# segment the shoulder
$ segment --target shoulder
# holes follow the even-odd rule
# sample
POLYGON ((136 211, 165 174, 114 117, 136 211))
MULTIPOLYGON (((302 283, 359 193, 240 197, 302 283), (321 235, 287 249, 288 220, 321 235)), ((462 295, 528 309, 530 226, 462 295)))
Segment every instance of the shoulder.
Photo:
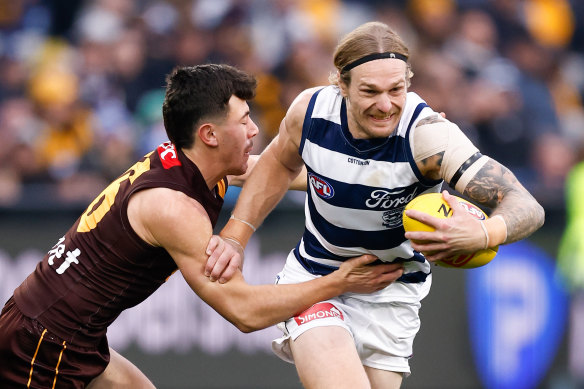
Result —
POLYGON ((290 106, 287 113, 285 118, 287 127, 292 126, 302 125, 307 110, 311 99, 314 94, 318 91, 324 87, 320 86, 307 89, 301 92, 295 99, 290 106))
POLYGON ((454 125, 454 124, 447 120, 443 118, 440 114, 433 112, 433 113, 421 119, 416 123, 416 127, 420 127, 428 125, 438 125, 432 127, 436 128, 445 128, 449 125, 454 125))

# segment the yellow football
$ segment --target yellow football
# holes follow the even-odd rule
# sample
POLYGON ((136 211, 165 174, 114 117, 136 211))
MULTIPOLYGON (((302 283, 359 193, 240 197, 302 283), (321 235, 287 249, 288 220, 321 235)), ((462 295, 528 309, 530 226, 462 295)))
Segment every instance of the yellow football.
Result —
MULTIPOLYGON (((411 200, 405 207, 403 215, 403 226, 405 231, 434 231, 434 228, 421 222, 408 217, 405 213, 406 210, 412 209, 417 210, 438 218, 448 218, 452 216, 452 210, 448 204, 443 198, 441 193, 429 193, 420 195, 411 200)), ((496 256, 498 250, 498 246, 492 248, 482 249, 472 253, 456 255, 437 262, 436 263, 441 266, 453 268, 474 268, 486 265, 496 256)), ((488 217, 479 207, 466 200, 456 196, 457 200, 471 215, 480 220, 486 220, 488 217)))

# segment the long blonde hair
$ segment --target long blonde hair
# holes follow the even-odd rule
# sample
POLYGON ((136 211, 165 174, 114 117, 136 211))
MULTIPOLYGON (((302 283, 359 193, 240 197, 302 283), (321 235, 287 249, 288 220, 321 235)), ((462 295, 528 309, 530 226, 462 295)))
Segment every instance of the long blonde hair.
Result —
MULTIPOLYGON (((338 86, 340 82, 350 86, 351 76, 351 72, 341 70, 347 65, 369 54, 389 52, 397 53, 409 58, 409 49, 399 35, 393 31, 390 27, 383 23, 379 22, 368 22, 358 27, 344 36, 336 48, 333 57, 333 61, 337 71, 329 75, 329 81, 333 84, 338 86)), ((406 79, 409 87, 411 77, 413 76, 409 62, 407 62, 406 79)))

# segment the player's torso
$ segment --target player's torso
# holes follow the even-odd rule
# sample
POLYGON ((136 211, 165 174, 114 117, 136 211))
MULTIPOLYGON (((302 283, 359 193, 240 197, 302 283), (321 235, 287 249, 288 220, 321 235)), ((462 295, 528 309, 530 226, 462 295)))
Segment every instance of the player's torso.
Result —
MULTIPOLYGON (((38 320, 63 338, 78 343, 89 342, 103 334, 108 325, 125 309, 139 303, 151 294, 177 269, 176 264, 164 249, 150 246, 140 239, 131 228, 127 214, 127 204, 132 194, 139 190, 155 187, 166 187, 184 192, 199 201, 207 210, 211 221, 215 223, 222 204, 222 197, 213 195, 208 189, 196 166, 170 144, 163 144, 155 151, 146 156, 113 182, 96 198, 73 226, 46 255, 35 271, 15 292, 15 299, 23 313, 38 320)), ((159 207, 165 204, 152 204, 152 207, 159 207)))
POLYGON ((306 205, 306 226, 303 238, 296 250, 297 257, 309 272, 316 274, 326 274, 337 267, 346 259, 366 253, 374 254, 385 262, 400 261, 406 263, 406 272, 400 280, 405 283, 423 283, 430 272, 429 264, 422 255, 413 251, 409 242, 405 239, 401 215, 406 204, 414 197, 424 192, 439 191, 441 182, 424 179, 414 163, 409 136, 417 121, 433 112, 416 94, 409 93, 400 123, 394 134, 388 138, 367 140, 353 138, 348 130, 344 102, 336 87, 328 87, 321 90, 311 101, 304 126, 300 151, 308 172, 308 187, 306 205))

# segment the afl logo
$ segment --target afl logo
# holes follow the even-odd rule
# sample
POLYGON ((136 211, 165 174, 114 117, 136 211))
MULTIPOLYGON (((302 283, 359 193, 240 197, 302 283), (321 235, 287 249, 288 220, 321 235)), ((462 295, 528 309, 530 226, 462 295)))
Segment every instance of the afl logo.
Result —
POLYGON ((309 172, 308 177, 309 181, 312 186, 317 194, 321 197, 326 199, 334 197, 334 190, 328 182, 321 178, 309 172))

